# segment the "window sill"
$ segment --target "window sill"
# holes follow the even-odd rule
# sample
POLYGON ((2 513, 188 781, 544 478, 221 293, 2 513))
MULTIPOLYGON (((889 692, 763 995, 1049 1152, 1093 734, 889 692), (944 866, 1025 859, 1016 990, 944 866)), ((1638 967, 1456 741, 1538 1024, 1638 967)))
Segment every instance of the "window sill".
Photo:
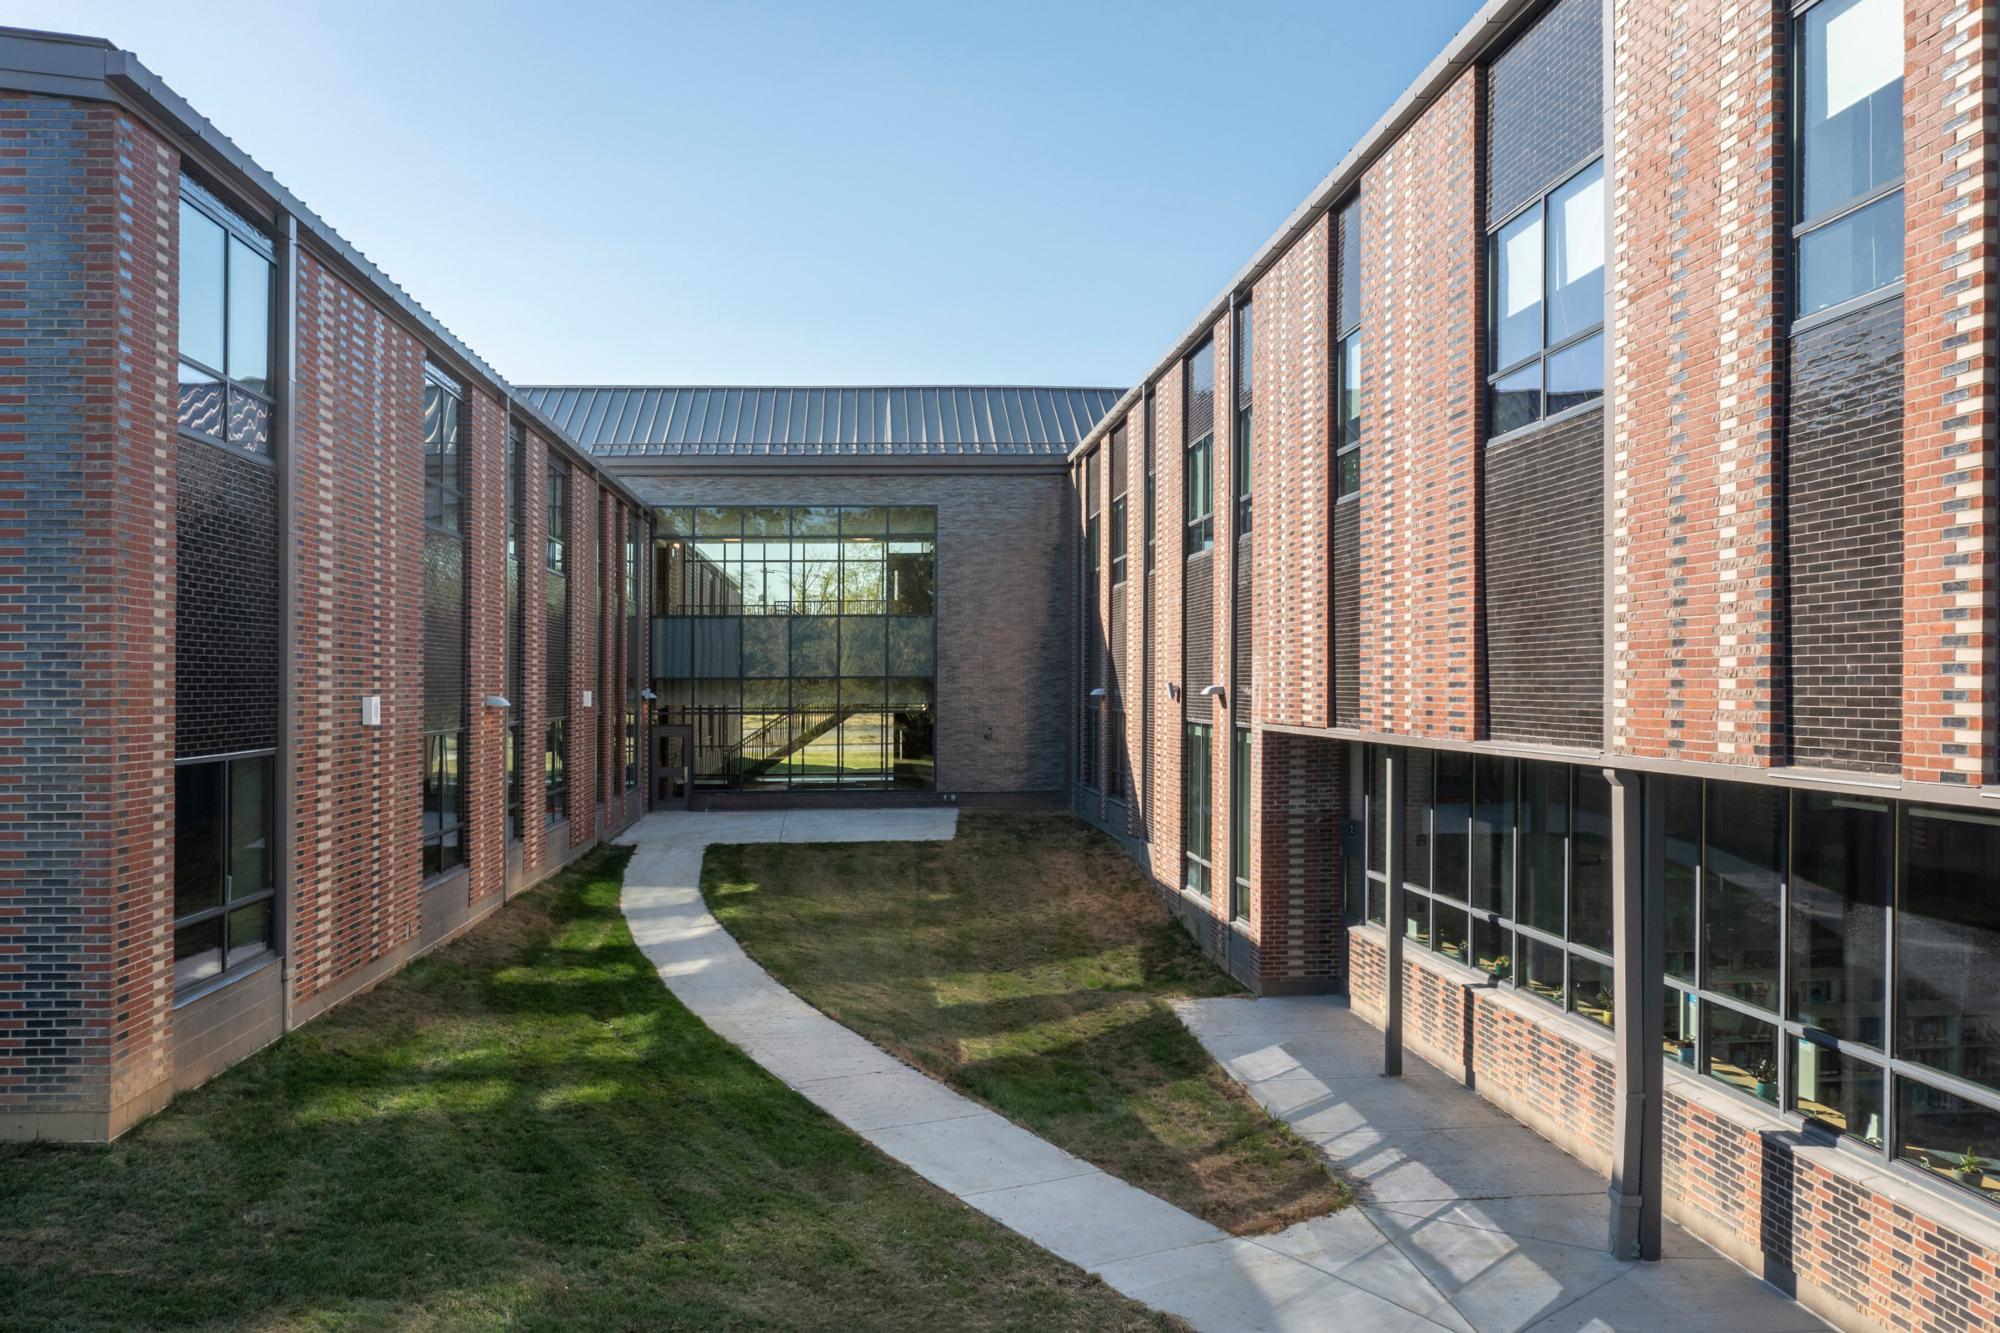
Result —
POLYGON ((193 987, 184 995, 177 993, 172 1001, 172 1009, 177 1010, 227 989, 278 964, 281 956, 274 950, 267 949, 263 954, 216 977, 207 979, 193 987))
POLYGON ((1483 447, 1503 446, 1532 439, 1536 434, 1546 429, 1571 420, 1593 411, 1602 411, 1607 396, 1601 391, 1598 396, 1588 401, 1546 416, 1502 434, 1488 437, 1483 447))
POLYGON ((423 892, 428 893, 439 888, 449 886, 455 881, 469 879, 469 867, 462 864, 424 879, 420 887, 423 892))

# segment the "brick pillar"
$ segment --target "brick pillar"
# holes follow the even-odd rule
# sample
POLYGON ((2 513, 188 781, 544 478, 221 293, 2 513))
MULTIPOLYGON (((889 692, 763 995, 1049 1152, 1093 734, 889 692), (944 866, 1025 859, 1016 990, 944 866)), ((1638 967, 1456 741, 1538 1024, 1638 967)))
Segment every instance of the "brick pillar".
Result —
POLYGON ((1313 727, 1332 725, 1331 619, 1332 583, 1330 520, 1333 505, 1331 412, 1332 218, 1319 219, 1257 283, 1254 301, 1257 340, 1254 374, 1256 520, 1252 556, 1252 626, 1259 671, 1254 704, 1259 721, 1313 727))
POLYGON ((1183 632, 1184 535, 1182 456, 1183 381, 1178 365, 1162 377, 1155 391, 1156 505, 1156 555, 1154 609, 1154 680, 1149 687, 1149 706, 1155 709, 1153 770, 1154 824, 1151 846, 1154 878, 1166 889, 1177 889, 1182 880, 1183 855, 1181 770, 1182 765, 1183 709, 1180 699, 1168 696, 1169 683, 1178 691, 1183 684, 1183 632))
POLYGON ((521 461, 520 567, 522 699, 515 701, 521 725, 522 823, 522 865, 524 882, 530 882, 548 861, 544 751, 547 723, 547 624, 548 578, 546 564, 548 481, 547 445, 532 429, 524 433, 521 461))
POLYGON ((1994 280, 1995 134, 1991 106, 1996 82, 1994 6, 1953 0, 1912 0, 1907 9, 1904 100, 1906 230, 1903 604, 1904 610, 1903 772, 1906 779, 1976 786, 1996 778, 1996 593, 1996 516, 1994 280))
POLYGON ((569 843, 572 848, 588 844, 595 838, 600 776, 596 759, 598 717, 603 701, 598 696, 597 667, 598 653, 596 601, 599 583, 599 490, 596 480, 585 468, 571 467, 569 498, 571 532, 568 597, 571 654, 569 750, 569 843), (591 708, 582 706, 585 690, 593 693, 591 708))
POLYGON ((1261 730, 1253 739, 1252 912, 1258 952, 1256 986, 1261 993, 1295 993, 1334 990, 1341 984, 1345 951, 1339 938, 1340 916, 1338 855, 1340 744, 1329 740, 1261 730))
POLYGON ((1482 80, 1476 69, 1459 77, 1370 170, 1365 243, 1386 281, 1366 285, 1364 329, 1373 381, 1369 400, 1378 407, 1364 446, 1378 462, 1368 500, 1380 526, 1362 542, 1381 562, 1363 585, 1378 625, 1371 679, 1380 683, 1370 718, 1374 726, 1406 734, 1472 741, 1484 734, 1480 622, 1479 511, 1483 327, 1480 199, 1482 80))
POLYGON ((466 406, 471 416, 466 464, 467 578, 468 596, 467 649, 467 725, 463 772, 470 901, 475 904, 505 888, 505 750, 507 711, 485 707, 488 696, 506 694, 506 553, 507 415, 504 403, 475 388, 468 395, 466 406))
POLYGON ((1613 104, 1612 338, 1613 748, 1628 754, 1761 766, 1784 762, 1783 635, 1778 550, 1784 307, 1782 214, 1785 152, 1784 7, 1767 0, 1704 0, 1678 8, 1618 0, 1612 22, 1618 92, 1613 104))

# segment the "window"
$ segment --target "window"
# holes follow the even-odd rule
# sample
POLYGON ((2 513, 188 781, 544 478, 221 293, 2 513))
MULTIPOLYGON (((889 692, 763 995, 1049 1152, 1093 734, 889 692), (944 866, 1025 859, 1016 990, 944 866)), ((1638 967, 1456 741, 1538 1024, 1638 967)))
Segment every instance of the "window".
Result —
POLYGON ((447 373, 426 364, 423 383, 426 520, 424 539, 424 704, 422 746, 422 867, 426 879, 454 869, 464 863, 464 807, 461 771, 468 674, 465 539, 462 530, 460 449, 464 404, 460 387, 447 373))
POLYGON ((567 571, 568 507, 568 471, 566 466, 552 463, 548 471, 546 566, 549 571, 561 574, 567 571))
POLYGON ((1115 587, 1126 582, 1128 541, 1127 520, 1127 432, 1125 423, 1121 423, 1112 433, 1111 449, 1113 460, 1114 482, 1110 508, 1110 549, 1111 583, 1115 587))
POLYGON ((1903 180, 1903 8, 1901 0, 1819 0, 1795 19, 1800 89, 1796 143, 1799 165, 1795 204, 1798 281, 1797 313, 1808 316, 1892 285, 1903 278, 1904 217, 1903 180))
POLYGON ((1253 463, 1252 435, 1253 355, 1253 317, 1251 304, 1246 301, 1236 308, 1235 329, 1236 343, 1233 361, 1235 373, 1234 419, 1231 478, 1235 504, 1234 535, 1239 537, 1251 531, 1253 463))
MULTIPOLYGON (((1412 748, 1393 751, 1404 767, 1405 801, 1399 815, 1404 864, 1405 916, 1399 925, 1408 940, 1604 1026, 1612 1025, 1614 960, 1610 923, 1610 789, 1601 769, 1412 748)), ((1366 774, 1361 817, 1364 911, 1367 921, 1384 923, 1387 892, 1385 765, 1390 749, 1357 746, 1346 761, 1366 774)))
POLYGON ((1231 920, 1248 919, 1250 908, 1250 836, 1252 769, 1252 743, 1249 728, 1232 727, 1230 842, 1231 885, 1230 912, 1231 920))
POLYGON ((692 728, 692 778, 699 786, 753 789, 883 788, 930 789, 934 786, 934 707, 936 510, 927 506, 830 506, 670 508, 658 511, 654 566, 659 655, 652 665, 659 722, 692 728))
POLYGON ((189 177, 181 177, 179 217, 179 373, 177 422, 183 432, 269 456, 271 411, 270 354, 274 273, 270 240, 189 177))
POLYGON ((1184 462, 1183 491, 1184 501, 1185 553, 1191 555, 1210 550, 1214 539, 1213 494, 1214 351, 1212 343, 1206 343, 1185 362, 1183 406, 1184 462))
POLYGON ((567 767, 568 745, 568 718, 555 718, 547 723, 545 738, 545 797, 548 823, 554 824, 567 818, 569 785, 567 767))
POLYGON ((1212 890, 1212 803, 1211 728, 1208 724, 1184 723, 1183 758, 1183 789, 1184 889, 1208 899, 1212 890))
POLYGON ((424 429, 426 523, 454 534, 461 529, 461 443, 463 408, 462 392, 456 381, 435 367, 426 365, 424 389, 424 429))
POLYGON ((1358 493, 1360 485, 1362 415, 1361 320, 1361 208, 1358 201, 1351 201, 1340 210, 1337 218, 1338 242, 1338 287, 1336 297, 1335 396, 1335 498, 1344 500, 1358 493))
POLYGON ((1501 223, 1492 234, 1489 269, 1494 275, 1489 316, 1490 435, 1498 436, 1600 397, 1603 390, 1603 343, 1605 204, 1602 161, 1587 165, 1501 223))
POLYGON ((174 983, 176 995, 184 997, 190 989, 242 969, 270 951, 274 934, 275 890, 273 755, 264 755, 184 763, 176 766, 174 898, 174 983))
POLYGON ((460 731, 425 735, 422 794, 423 806, 423 875, 428 878, 453 870, 464 863, 464 801, 460 731))

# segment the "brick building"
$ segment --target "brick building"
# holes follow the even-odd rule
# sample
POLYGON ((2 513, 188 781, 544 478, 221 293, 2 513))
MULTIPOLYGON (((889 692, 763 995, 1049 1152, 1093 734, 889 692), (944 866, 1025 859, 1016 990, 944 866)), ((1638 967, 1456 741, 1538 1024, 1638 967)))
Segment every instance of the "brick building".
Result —
POLYGON ((5 30, 0 43, 0 255, 0 774, 0 1136, 111 1138, 172 1097, 448 938, 632 820, 645 806, 651 512, 645 502, 130 55, 99 41, 5 30))
POLYGON ((1614 1248, 1656 1254, 1661 1211, 1844 1328, 2000 1327, 2000 790, 1995 731, 1995 7, 1958 1, 1493 0, 1071 454, 1080 602, 1076 808, 1129 841, 1201 945, 1259 992, 1339 991, 1385 1028, 1385 1066, 1411 1047, 1612 1178, 1614 1248))
POLYGON ((533 387, 522 391, 654 510, 659 533, 654 657, 658 801, 714 806, 929 802, 1064 805, 1070 780, 1067 732, 1048 712, 1067 687, 1073 614, 1065 455, 1119 396, 1118 390, 951 386, 916 388, 533 387))

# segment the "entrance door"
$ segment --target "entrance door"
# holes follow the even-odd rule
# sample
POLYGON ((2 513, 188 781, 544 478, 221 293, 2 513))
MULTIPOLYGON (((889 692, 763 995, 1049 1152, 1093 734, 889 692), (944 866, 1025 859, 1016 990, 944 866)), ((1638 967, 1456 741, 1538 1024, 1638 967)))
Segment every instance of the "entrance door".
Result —
POLYGON ((653 808, 687 808, 691 780, 692 727, 684 725, 674 726, 657 726, 654 730, 655 747, 653 808))

